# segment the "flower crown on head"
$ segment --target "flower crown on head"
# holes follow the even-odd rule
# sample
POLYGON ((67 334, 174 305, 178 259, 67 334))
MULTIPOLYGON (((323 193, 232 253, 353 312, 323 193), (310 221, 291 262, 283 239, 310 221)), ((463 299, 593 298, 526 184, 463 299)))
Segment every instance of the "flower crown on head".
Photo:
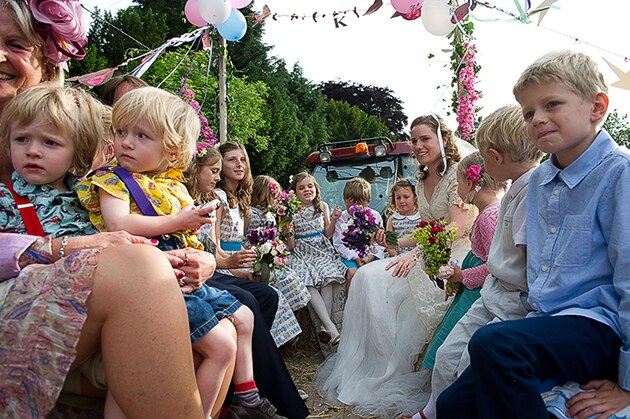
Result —
POLYGON ((202 142, 197 143, 195 152, 194 153, 195 157, 199 159, 204 158, 207 153, 207 149, 213 146, 207 142, 202 142))
POLYGON ((471 165, 467 170, 466 168, 465 173, 469 181, 474 182, 478 181, 481 177, 482 169, 480 166, 476 165, 471 165))
POLYGON ((24 0, 30 10, 33 20, 33 25, 36 32, 44 39, 43 54, 54 66, 67 70, 67 63, 68 59, 82 60, 85 56, 85 46, 89 43, 86 35, 87 29, 81 10, 81 6, 79 0, 24 0))

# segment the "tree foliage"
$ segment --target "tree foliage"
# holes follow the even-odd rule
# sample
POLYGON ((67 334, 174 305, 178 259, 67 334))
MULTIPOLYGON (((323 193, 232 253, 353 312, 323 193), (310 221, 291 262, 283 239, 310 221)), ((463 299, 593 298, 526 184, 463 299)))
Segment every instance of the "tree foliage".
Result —
POLYGON ((362 111, 356 106, 351 105, 344 101, 331 100, 326 103, 326 117, 331 136, 332 141, 339 141, 384 136, 388 136, 389 130, 387 126, 378 118, 362 111))
MULTIPOLYGON (((299 64, 289 70, 284 60, 270 55, 271 47, 262 42, 265 22, 255 26, 248 25, 247 33, 241 41, 227 44, 228 116, 227 139, 245 144, 250 154, 254 174, 266 173, 286 184, 289 175, 304 169, 306 156, 321 143, 337 140, 383 135, 400 135, 407 122, 400 102, 389 89, 338 82, 338 92, 332 89, 333 82, 329 82, 330 91, 326 92, 305 77, 299 64), (327 100, 328 93, 336 100, 345 100, 356 106, 327 100), (332 95, 344 93, 346 99, 332 95)), ((134 5, 113 14, 95 8, 89 33, 90 45, 84 62, 71 65, 71 75, 83 74, 119 65, 129 58, 138 56, 163 44, 166 40, 190 31, 194 27, 184 18, 184 0, 135 0, 134 5)), ((175 50, 167 50, 142 77, 149 83, 177 94, 185 78, 189 88, 195 92, 195 98, 202 106, 202 110, 218 137, 218 84, 217 77, 218 35, 212 32, 214 47, 211 51, 198 51, 198 45, 184 45, 175 50)), ((140 64, 139 59, 120 69, 127 73, 140 64)), ((247 16, 253 13, 249 7, 241 11, 247 16)))
POLYGON ((612 137, 618 144, 623 145, 630 148, 630 121, 627 115, 620 115, 615 108, 608 116, 603 126, 609 133, 612 137))
POLYGON ((393 95, 391 89, 372 86, 366 86, 361 84, 342 81, 329 81, 320 84, 319 89, 329 100, 343 101, 355 106, 366 113, 374 116, 380 119, 389 129, 391 135, 401 138, 405 137, 404 130, 406 127, 408 119, 403 110, 403 106, 401 100, 393 95))

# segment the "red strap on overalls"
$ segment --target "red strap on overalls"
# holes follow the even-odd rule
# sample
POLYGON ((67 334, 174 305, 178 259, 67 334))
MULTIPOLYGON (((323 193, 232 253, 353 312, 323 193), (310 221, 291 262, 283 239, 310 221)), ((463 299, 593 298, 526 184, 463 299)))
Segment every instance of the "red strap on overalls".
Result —
POLYGON ((6 185, 13 197, 25 225, 28 234, 34 236, 39 236, 44 237, 45 235, 39 219, 33 205, 27 197, 23 197, 17 194, 13 188, 12 183, 8 182, 6 185))

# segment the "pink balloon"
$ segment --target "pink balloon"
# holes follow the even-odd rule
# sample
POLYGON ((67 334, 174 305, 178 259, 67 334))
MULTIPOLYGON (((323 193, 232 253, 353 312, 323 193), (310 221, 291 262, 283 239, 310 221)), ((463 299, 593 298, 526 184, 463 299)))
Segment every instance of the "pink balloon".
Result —
POLYGON ((238 9, 245 7, 250 4, 252 0, 232 0, 232 7, 238 9))
POLYGON ((424 0, 391 0, 391 4, 395 10, 403 14, 408 14, 413 12, 421 7, 424 0))
POLYGON ((185 15, 189 22, 194 25, 200 27, 206 26, 207 22, 202 18, 199 12, 198 0, 188 0, 185 5, 185 15))

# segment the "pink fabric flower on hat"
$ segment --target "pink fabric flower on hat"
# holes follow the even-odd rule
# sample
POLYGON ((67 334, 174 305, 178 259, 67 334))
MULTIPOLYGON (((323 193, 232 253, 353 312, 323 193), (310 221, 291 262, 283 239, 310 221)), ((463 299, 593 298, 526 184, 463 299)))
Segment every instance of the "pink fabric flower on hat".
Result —
POLYGON ((34 28, 45 41, 44 54, 55 66, 62 66, 65 70, 68 66, 64 63, 70 59, 82 60, 85 56, 85 47, 88 41, 86 34, 86 25, 82 15, 80 2, 76 0, 28 0, 27 2, 34 19, 34 28))

